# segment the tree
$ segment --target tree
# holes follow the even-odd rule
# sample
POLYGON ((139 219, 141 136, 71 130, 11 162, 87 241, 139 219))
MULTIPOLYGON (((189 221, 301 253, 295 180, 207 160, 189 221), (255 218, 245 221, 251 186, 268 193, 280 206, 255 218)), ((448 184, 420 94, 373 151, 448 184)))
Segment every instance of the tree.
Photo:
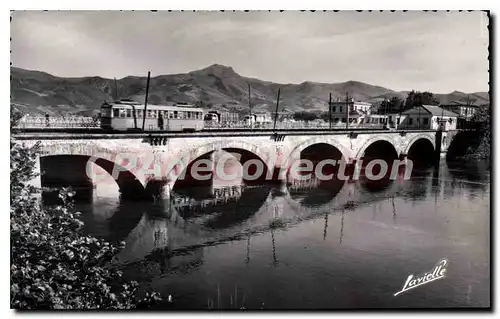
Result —
POLYGON ((409 92, 405 103, 405 109, 409 109, 412 108, 416 106, 429 105, 439 105, 439 100, 434 97, 433 93, 429 92, 422 92, 411 90, 413 91, 409 92))
POLYGON ((128 309, 146 306, 160 299, 158 294, 146 292, 144 298, 137 298, 138 284, 134 282, 124 283, 121 278, 121 272, 110 267, 110 261, 119 249, 102 239, 83 235, 80 231, 83 224, 78 218, 79 214, 73 210, 71 203, 72 192, 64 190, 58 195, 63 204, 51 209, 43 208, 39 199, 32 195, 39 190, 27 183, 35 177, 34 167, 39 149, 37 144, 33 149, 21 145, 11 138, 10 148, 11 190, 10 225, 11 247, 11 307, 15 309, 128 309))
POLYGON ((490 104, 486 106, 480 107, 474 115, 471 121, 478 123, 479 143, 478 148, 469 148, 468 153, 468 157, 479 158, 491 158, 491 109, 490 104))
POLYGON ((294 115, 294 119, 298 121, 312 121, 317 119, 318 117, 315 113, 303 111, 299 111, 301 112, 295 112, 294 115))
POLYGON ((385 100, 382 102, 378 111, 379 114, 394 113, 399 113, 402 109, 404 106, 404 101, 400 98, 396 96, 394 96, 389 100, 385 100))
POLYGON ((204 108, 205 106, 205 104, 203 100, 199 100, 195 102, 195 106, 199 108, 204 108))

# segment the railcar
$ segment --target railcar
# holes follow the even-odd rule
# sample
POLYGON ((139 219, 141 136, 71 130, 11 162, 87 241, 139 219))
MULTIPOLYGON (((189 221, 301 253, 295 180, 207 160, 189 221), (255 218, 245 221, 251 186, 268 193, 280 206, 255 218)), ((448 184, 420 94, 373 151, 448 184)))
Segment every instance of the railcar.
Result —
POLYGON ((219 122, 219 118, 217 114, 215 113, 210 112, 206 114, 205 113, 204 120, 207 122, 213 123, 217 123, 219 122))
POLYGON ((131 130, 142 130, 144 121, 144 131, 201 131, 204 127, 204 113, 203 109, 194 107, 190 105, 174 105, 170 106, 162 105, 148 105, 145 112, 145 106, 136 102, 128 100, 123 100, 110 103, 104 103, 101 107, 101 129, 106 130, 126 131, 131 130))

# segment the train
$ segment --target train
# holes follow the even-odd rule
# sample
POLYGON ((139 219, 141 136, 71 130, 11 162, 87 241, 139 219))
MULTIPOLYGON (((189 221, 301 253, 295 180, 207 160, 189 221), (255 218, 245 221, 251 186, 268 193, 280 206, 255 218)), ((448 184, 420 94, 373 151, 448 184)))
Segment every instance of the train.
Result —
POLYGON ((204 126, 204 110, 187 104, 183 105, 148 105, 144 105, 131 100, 122 100, 109 103, 106 102, 101 105, 101 128, 104 130, 127 131, 139 130, 150 131, 167 131, 190 132, 203 130, 204 126))
POLYGON ((239 113, 220 111, 209 111, 209 112, 205 114, 205 120, 206 122, 222 124, 238 123, 239 121, 239 113))

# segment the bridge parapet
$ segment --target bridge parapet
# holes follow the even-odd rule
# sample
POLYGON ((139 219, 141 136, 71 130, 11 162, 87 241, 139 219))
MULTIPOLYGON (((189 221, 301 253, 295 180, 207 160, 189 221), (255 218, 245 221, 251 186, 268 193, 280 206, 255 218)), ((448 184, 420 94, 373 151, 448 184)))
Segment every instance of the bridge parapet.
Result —
MULTIPOLYGON (((423 139, 428 141, 435 147, 436 131, 423 130, 393 131, 384 130, 376 131, 343 131, 327 132, 319 130, 303 132, 293 131, 279 132, 280 138, 276 139, 272 132, 210 132, 163 134, 152 136, 148 134, 128 134, 108 135, 104 138, 96 137, 89 139, 87 135, 65 135, 58 138, 41 135, 38 139, 34 136, 20 135, 13 136, 29 146, 33 146, 36 142, 40 142, 42 157, 60 155, 75 155, 101 158, 131 171, 145 188, 151 180, 165 180, 171 190, 178 176, 172 172, 175 165, 180 162, 186 167, 196 159, 220 150, 253 155, 247 158, 257 158, 264 162, 268 169, 285 168, 301 156, 301 152, 310 146, 322 143, 338 149, 348 164, 363 157, 366 150, 374 143, 384 141, 393 147, 398 156, 403 157, 407 155, 415 142, 423 139), (131 157, 135 157, 136 161, 126 161, 131 157), (158 140, 152 144, 152 139, 158 140)), ((442 152, 446 152, 448 146, 459 131, 443 132, 442 152)), ((278 178, 285 179, 286 175, 278 178)))

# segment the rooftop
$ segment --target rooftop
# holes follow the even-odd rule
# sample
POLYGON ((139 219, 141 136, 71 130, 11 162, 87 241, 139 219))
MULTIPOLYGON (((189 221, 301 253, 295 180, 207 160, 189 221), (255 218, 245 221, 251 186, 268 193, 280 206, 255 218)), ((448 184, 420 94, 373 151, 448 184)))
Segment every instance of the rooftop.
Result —
POLYGON ((422 111, 425 112, 434 116, 435 116, 458 117, 459 115, 457 113, 449 111, 443 108, 438 106, 428 105, 424 105, 420 106, 417 106, 411 109, 402 112, 402 114, 414 114, 419 108, 421 112, 422 111))

